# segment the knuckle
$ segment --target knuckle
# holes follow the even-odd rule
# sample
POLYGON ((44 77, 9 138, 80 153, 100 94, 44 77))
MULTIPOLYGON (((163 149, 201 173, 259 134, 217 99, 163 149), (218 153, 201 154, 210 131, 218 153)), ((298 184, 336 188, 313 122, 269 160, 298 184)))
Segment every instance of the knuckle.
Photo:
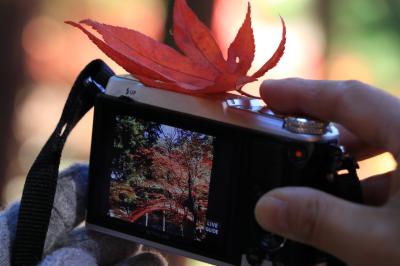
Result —
POLYGON ((361 87, 363 87, 363 83, 361 81, 355 80, 345 80, 340 82, 340 86, 343 90, 348 91, 352 91, 357 90, 361 87))
POLYGON ((342 106, 339 106, 343 108, 347 108, 350 106, 354 103, 354 99, 358 98, 366 92, 366 88, 365 84, 360 81, 356 80, 346 80, 340 82, 338 88, 336 98, 337 102, 342 106))
POLYGON ((332 97, 333 97, 332 104, 333 102, 332 110, 335 110, 334 119, 336 119, 339 117, 343 117, 348 115, 349 110, 351 110, 354 103, 354 99, 358 98, 360 94, 364 93, 364 84, 357 80, 347 80, 343 81, 340 81, 337 85, 336 89, 332 97))
POLYGON ((295 83, 303 82, 304 80, 300 78, 296 77, 289 77, 291 78, 287 78, 286 81, 292 83, 297 84, 295 83))

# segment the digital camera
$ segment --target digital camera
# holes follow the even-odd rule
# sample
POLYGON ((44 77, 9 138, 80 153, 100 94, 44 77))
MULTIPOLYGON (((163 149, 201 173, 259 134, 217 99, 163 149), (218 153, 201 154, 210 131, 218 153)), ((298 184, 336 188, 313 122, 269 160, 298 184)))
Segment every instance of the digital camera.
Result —
POLYGON ((355 171, 356 165, 338 144, 339 132, 333 124, 302 117, 277 114, 270 110, 261 100, 230 94, 195 96, 147 87, 130 76, 113 76, 109 81, 104 93, 96 96, 90 164, 89 193, 86 224, 87 228, 216 265, 312 265, 323 262, 333 265, 339 262, 331 256, 313 248, 281 237, 262 230, 255 221, 254 212, 255 204, 262 195, 271 189, 284 186, 305 186, 319 189, 339 197, 361 202, 360 186, 355 171))

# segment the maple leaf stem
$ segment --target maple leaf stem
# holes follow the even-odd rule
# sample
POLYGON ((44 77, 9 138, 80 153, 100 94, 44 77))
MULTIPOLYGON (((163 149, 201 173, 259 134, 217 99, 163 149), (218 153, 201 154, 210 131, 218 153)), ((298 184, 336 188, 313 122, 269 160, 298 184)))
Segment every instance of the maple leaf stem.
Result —
POLYGON ((261 99, 261 97, 250 94, 245 92, 240 88, 240 89, 235 90, 242 95, 248 97, 257 99, 261 99))

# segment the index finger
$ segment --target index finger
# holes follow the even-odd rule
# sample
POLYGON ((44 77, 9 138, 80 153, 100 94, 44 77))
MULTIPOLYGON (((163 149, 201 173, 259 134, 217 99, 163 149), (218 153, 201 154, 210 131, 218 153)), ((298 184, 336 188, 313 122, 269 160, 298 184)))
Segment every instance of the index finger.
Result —
POLYGON ((357 81, 340 81, 310 80, 291 78, 292 79, 274 80, 265 80, 261 86, 260 91, 261 96, 272 109, 285 113, 289 113, 304 114, 321 120, 337 122, 342 125, 365 142, 383 148, 396 156, 400 149, 400 141, 397 139, 400 132, 400 122, 398 122, 400 115, 400 101, 399 99, 373 87, 357 81))
POLYGON ((340 145, 343 145, 346 149, 352 156, 359 161, 367 159, 376 156, 385 152, 385 150, 381 147, 377 147, 373 145, 362 140, 340 124, 336 123, 335 126, 339 130, 340 134, 339 141, 340 145))

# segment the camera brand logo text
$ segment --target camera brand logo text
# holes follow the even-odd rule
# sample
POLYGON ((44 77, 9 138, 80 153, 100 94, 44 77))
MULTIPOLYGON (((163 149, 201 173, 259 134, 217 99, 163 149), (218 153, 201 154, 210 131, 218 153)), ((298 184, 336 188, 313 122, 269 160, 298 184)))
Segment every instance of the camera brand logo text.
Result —
POLYGON ((128 96, 132 96, 136 94, 136 90, 133 89, 128 87, 127 89, 126 87, 126 90, 125 95, 128 96))

